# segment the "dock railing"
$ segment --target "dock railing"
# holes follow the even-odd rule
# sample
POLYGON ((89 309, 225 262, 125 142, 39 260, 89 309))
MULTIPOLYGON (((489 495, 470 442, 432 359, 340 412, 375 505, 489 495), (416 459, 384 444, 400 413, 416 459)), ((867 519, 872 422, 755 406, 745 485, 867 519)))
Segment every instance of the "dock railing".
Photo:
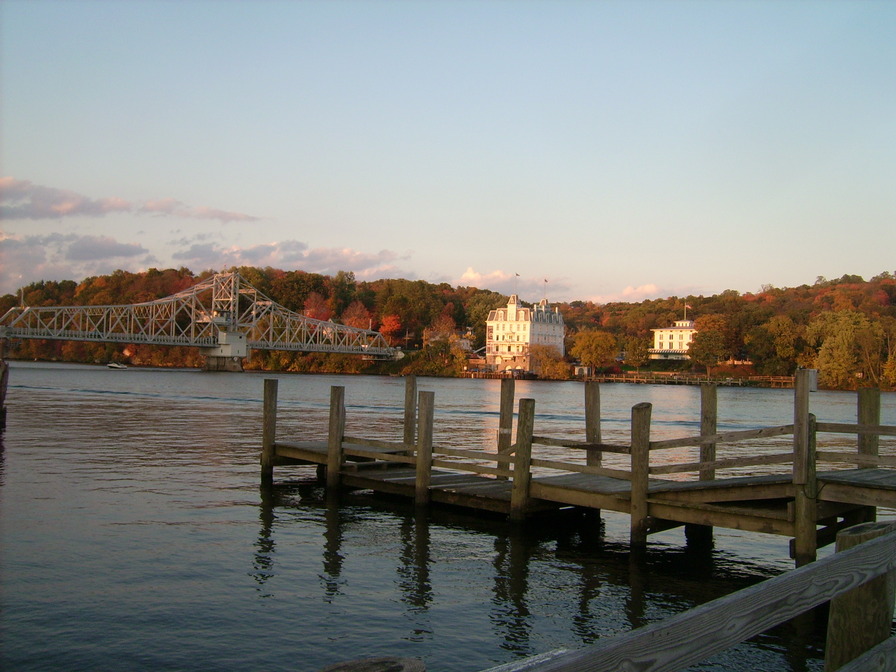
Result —
POLYGON ((896 587, 896 524, 867 523, 842 531, 838 537, 838 553, 663 620, 574 651, 560 651, 491 668, 488 672, 614 672, 620 670, 638 670, 642 672, 674 672, 685 669, 829 601, 831 605, 825 651, 825 672, 863 672, 870 670, 896 670, 896 637, 890 637, 896 587))
MULTIPOLYGON (((726 525, 726 512, 709 503, 673 501, 664 483, 712 480, 714 485, 735 481, 736 475, 722 478, 717 473, 769 468, 781 478, 763 494, 755 490, 756 499, 788 497, 793 500, 785 513, 761 519, 762 530, 793 537, 791 552, 799 566, 815 559, 818 546, 832 542, 838 530, 872 517, 837 515, 834 506, 819 507, 816 463, 820 460, 868 467, 896 467, 896 457, 879 455, 879 437, 896 435, 896 428, 880 425, 880 392, 871 389, 858 392, 857 423, 818 423, 808 410, 813 371, 799 371, 796 377, 793 424, 718 433, 716 387, 708 384, 701 389, 700 434, 656 441, 650 439, 652 405, 636 403, 631 412, 630 444, 606 443, 601 440, 599 386, 592 381, 585 384, 585 440, 535 434, 535 402, 531 399, 519 399, 515 441, 513 437, 514 380, 502 380, 499 426, 494 452, 433 444, 434 393, 416 391, 416 379, 409 377, 406 384, 403 437, 392 441, 346 435, 344 387, 332 387, 326 461, 327 486, 339 488, 342 471, 403 466, 416 469, 416 502, 427 505, 433 468, 469 473, 500 480, 511 480, 510 517, 518 520, 526 517, 543 491, 544 472, 587 475, 630 482, 630 496, 583 500, 581 505, 596 509, 599 505, 630 514, 632 545, 645 546, 648 533, 683 524, 692 532, 709 532, 713 524, 726 525), (826 433, 857 435, 856 450, 816 450, 818 435, 826 433), (651 460, 657 451, 693 447, 683 461, 651 460), (775 438, 791 436, 789 451, 775 449, 775 438), (604 464, 604 455, 628 456, 627 464, 618 460, 604 464), (732 454, 731 446, 745 446, 749 454, 732 454), (536 495, 532 497, 533 479, 540 481, 536 495), (567 449, 570 460, 558 454, 558 449, 567 449), (689 505, 690 513, 677 518, 689 505), (666 493, 655 494, 659 485, 666 493), (547 454, 538 447, 550 447, 547 454), (788 467, 784 473, 774 467, 788 467)), ((276 386, 265 380, 265 415, 262 457, 262 479, 278 463, 277 446, 296 446, 276 441, 276 386)), ((871 510, 872 502, 854 502, 871 510)))

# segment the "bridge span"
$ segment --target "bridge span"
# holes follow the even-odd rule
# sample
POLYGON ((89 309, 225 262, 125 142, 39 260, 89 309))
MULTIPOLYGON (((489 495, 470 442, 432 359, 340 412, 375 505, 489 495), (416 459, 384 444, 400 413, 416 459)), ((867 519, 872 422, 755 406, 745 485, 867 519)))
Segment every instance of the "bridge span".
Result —
POLYGON ((0 340, 15 338, 68 340, 199 347, 206 358, 206 368, 212 370, 241 370, 241 361, 253 349, 346 353, 374 359, 393 359, 401 356, 399 350, 389 346, 380 332, 313 319, 290 310, 268 298, 252 286, 237 272, 217 274, 183 291, 168 297, 138 304, 89 306, 14 307, 0 318, 0 340))

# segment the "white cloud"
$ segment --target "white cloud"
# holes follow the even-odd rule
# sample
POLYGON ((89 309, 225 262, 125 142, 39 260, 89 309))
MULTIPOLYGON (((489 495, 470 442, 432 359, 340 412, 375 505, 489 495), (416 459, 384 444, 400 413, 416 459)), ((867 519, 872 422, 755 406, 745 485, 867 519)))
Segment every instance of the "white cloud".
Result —
POLYGON ((204 206, 192 207, 172 198, 164 198, 136 204, 118 197, 108 197, 96 199, 68 190, 38 185, 11 177, 1 177, 0 182, 0 217, 7 220, 36 220, 59 219, 71 217, 102 217, 110 213, 144 214, 219 221, 224 223, 233 222, 257 221, 259 217, 204 206))
POLYGON ((354 272, 358 279, 374 279, 389 276, 409 277, 409 273, 398 268, 394 262, 403 258, 396 253, 388 250, 382 250, 376 253, 368 253, 348 248, 309 248, 304 242, 293 240, 286 240, 257 245, 245 248, 236 246, 225 247, 213 242, 195 242, 183 251, 174 253, 171 258, 193 269, 215 268, 219 269, 242 265, 279 268, 285 270, 297 270, 332 275, 341 270, 354 272))
POLYGON ((149 252, 139 244, 121 243, 107 236, 80 236, 69 245, 65 255, 67 260, 78 261, 94 261, 121 258, 129 258, 144 255, 149 252))
POLYGON ((140 245, 119 242, 112 238, 104 236, 84 236, 72 233, 66 234, 54 233, 45 235, 21 236, 7 236, 0 238, 0 294, 14 293, 19 287, 39 281, 79 280, 89 276, 107 274, 119 269, 133 272, 137 272, 158 264, 158 260, 140 245))

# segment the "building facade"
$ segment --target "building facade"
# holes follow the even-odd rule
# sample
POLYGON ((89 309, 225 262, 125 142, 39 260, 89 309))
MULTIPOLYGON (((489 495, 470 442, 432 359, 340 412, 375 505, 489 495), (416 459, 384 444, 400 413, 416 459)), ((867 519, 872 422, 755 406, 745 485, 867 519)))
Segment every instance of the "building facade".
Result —
POLYGON ((652 329, 654 333, 654 347, 648 350, 650 359, 689 360, 688 351, 689 345, 697 331, 694 326, 694 321, 685 319, 676 321, 672 327, 652 329))
POLYGON ((510 296, 507 306, 490 311, 486 325, 486 364, 489 369, 496 371, 534 372, 532 359, 530 355, 530 346, 541 345, 554 348, 562 358, 565 354, 564 343, 565 325, 558 308, 551 309, 546 299, 530 307, 525 307, 520 304, 518 296, 514 294, 510 296))

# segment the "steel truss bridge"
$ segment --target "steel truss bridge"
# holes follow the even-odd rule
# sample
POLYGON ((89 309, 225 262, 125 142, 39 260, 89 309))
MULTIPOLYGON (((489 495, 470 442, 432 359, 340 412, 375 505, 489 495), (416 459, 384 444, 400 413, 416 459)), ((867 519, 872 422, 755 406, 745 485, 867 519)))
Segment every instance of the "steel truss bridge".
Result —
MULTIPOLYGON (((41 307, 20 306, 10 309, 0 320, 0 338, 50 339, 200 347, 208 359, 239 361, 254 349, 357 354, 376 359, 393 359, 400 356, 399 351, 391 347, 379 332, 309 318, 290 310, 266 297, 253 287, 237 272, 217 274, 177 294, 149 302, 126 305, 41 307)), ((229 368, 222 365, 209 368, 229 368)))

